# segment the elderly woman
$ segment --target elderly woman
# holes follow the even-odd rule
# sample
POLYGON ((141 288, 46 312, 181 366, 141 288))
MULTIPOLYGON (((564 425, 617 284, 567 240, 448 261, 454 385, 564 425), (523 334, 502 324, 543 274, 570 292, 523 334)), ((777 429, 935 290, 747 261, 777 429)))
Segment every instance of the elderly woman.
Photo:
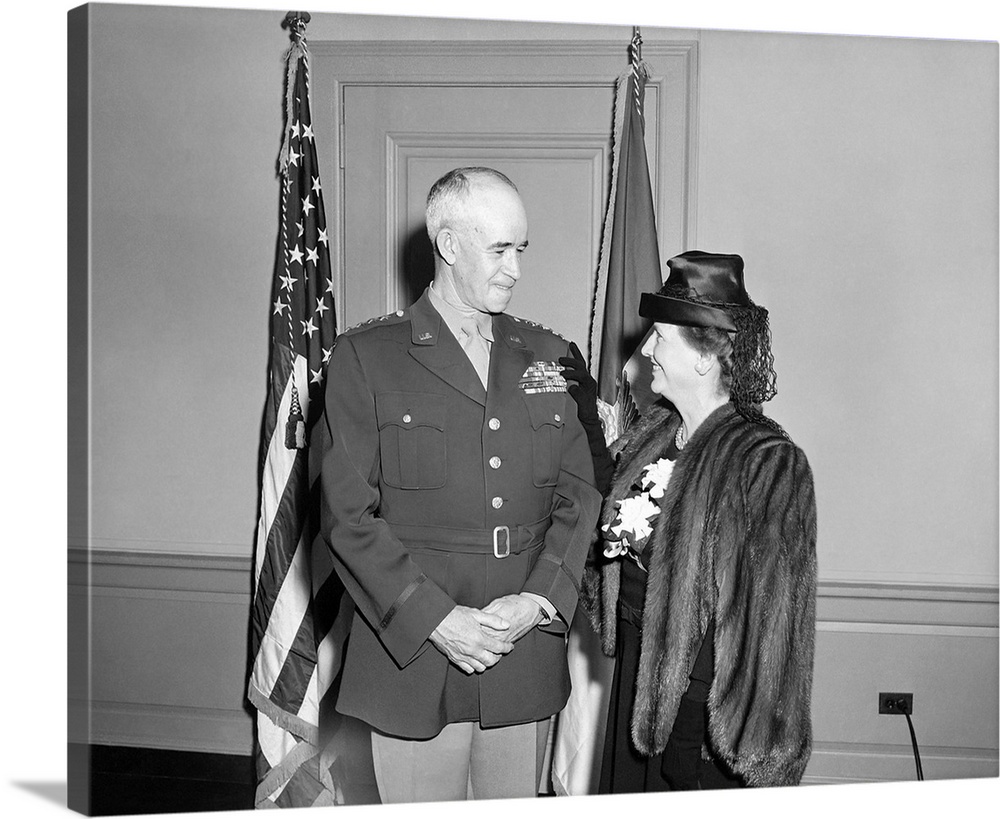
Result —
POLYGON ((600 785, 601 793, 798 784, 811 751, 810 702, 815 622, 816 520, 812 476, 805 456, 778 424, 761 414, 760 405, 775 394, 767 314, 746 294, 741 257, 691 251, 669 260, 669 277, 660 292, 642 294, 639 313, 653 322, 653 331, 641 351, 652 362, 652 389, 670 403, 653 405, 614 447, 618 459, 601 521, 605 556, 588 576, 590 616, 600 628, 604 652, 616 658, 600 785))

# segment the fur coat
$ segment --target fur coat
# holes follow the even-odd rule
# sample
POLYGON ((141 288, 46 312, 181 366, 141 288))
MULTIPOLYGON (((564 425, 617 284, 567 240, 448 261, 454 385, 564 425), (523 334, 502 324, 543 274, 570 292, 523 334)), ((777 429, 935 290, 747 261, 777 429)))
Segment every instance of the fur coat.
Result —
MULTIPOLYGON (((645 549, 651 550, 641 632, 640 659, 630 729, 636 749, 650 756, 664 751, 707 626, 715 619, 714 672, 708 702, 708 747, 751 787, 798 784, 811 752, 810 704, 815 633, 816 515, 812 475, 804 453, 791 442, 762 424, 748 422, 727 403, 701 424, 677 459, 645 549)), ((608 525, 616 515, 615 501, 629 496, 644 467, 662 457, 681 420, 675 412, 656 406, 628 432, 601 521, 608 525)), ((616 643, 616 608, 622 563, 599 558, 585 578, 584 605, 601 634, 603 652, 613 657, 616 643)))

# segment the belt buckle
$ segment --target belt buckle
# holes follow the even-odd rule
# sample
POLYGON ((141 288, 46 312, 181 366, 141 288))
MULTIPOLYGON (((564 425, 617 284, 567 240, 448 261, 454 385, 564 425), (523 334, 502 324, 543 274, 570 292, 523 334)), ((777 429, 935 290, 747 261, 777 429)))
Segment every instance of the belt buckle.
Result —
POLYGON ((495 527, 493 531, 493 552, 495 557, 499 559, 507 557, 510 553, 510 535, 508 526, 504 525, 495 527), (504 549, 503 553, 500 552, 501 544, 504 549))

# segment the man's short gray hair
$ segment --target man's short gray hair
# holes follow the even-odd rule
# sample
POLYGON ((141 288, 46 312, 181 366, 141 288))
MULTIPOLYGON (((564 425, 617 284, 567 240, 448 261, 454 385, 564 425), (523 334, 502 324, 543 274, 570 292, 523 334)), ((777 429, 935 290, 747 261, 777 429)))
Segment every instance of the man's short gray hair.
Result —
POLYGON ((427 197, 426 212, 426 223, 428 235, 433 245, 440 230, 453 218, 452 211, 469 193, 473 182, 484 179, 499 182, 506 185, 517 193, 517 188, 507 176, 492 168, 475 166, 454 169, 443 176, 434 183, 427 197))

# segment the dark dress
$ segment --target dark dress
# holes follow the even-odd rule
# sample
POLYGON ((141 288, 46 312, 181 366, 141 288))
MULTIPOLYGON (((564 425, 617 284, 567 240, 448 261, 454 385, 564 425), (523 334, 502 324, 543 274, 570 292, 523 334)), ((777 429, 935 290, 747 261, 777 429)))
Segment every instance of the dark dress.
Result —
MULTIPOLYGON (((646 590, 648 551, 643 551, 639 556, 642 567, 631 557, 623 557, 617 617, 617 642, 599 790, 603 794, 742 787, 742 783, 718 761, 702 759, 702 748, 707 739, 707 701, 713 673, 713 623, 708 629, 690 675, 690 685, 680 701, 679 710, 666 747, 662 753, 651 757, 640 756, 631 739, 630 724, 639 659, 642 613, 646 590)), ((676 459, 678 451, 672 442, 662 456, 672 461, 676 459)))

